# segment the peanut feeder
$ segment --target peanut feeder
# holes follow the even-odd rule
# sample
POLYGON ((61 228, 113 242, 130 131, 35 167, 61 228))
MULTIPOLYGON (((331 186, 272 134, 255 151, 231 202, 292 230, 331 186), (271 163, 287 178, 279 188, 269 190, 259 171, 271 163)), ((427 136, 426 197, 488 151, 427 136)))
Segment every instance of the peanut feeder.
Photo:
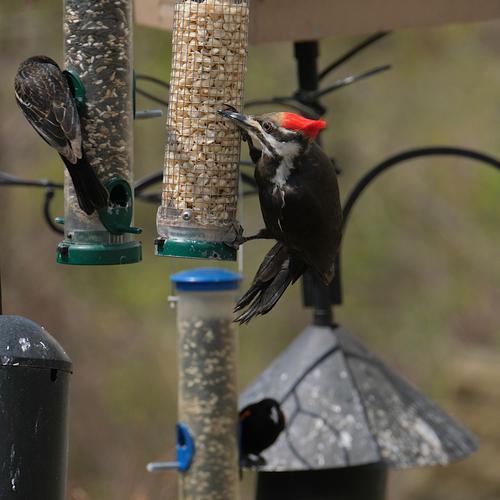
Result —
POLYGON ((225 244, 233 241, 235 236, 240 147, 240 134, 236 127, 216 113, 227 105, 241 109, 248 40, 249 8, 247 0, 176 0, 174 15, 173 49, 164 169, 162 204, 158 211, 157 226, 159 237, 156 243, 156 254, 200 258, 234 260, 236 251, 225 244))

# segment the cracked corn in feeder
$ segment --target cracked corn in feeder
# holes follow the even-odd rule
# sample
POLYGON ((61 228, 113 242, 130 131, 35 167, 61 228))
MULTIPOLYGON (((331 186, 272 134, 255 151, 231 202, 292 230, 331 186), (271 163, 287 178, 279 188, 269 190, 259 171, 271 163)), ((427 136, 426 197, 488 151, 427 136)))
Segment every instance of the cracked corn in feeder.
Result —
POLYGON ((64 0, 64 49, 65 65, 72 75, 71 82, 80 101, 80 115, 83 141, 82 146, 87 159, 110 194, 110 205, 88 217, 79 207, 72 184, 67 174, 65 178, 65 198, 64 241, 58 246, 58 262, 69 264, 117 264, 137 262, 141 259, 140 243, 133 239, 132 234, 139 231, 131 226, 133 213, 133 154, 132 42, 131 0, 64 0))
POLYGON ((236 126, 217 114, 217 110, 229 105, 241 109, 244 77, 246 65, 249 13, 248 2, 244 0, 177 0, 175 6, 173 36, 173 56, 171 73, 162 204, 158 212, 157 224, 159 235, 156 252, 161 255, 207 258, 235 259, 235 251, 223 243, 233 241, 235 236, 240 146, 240 134, 236 126))

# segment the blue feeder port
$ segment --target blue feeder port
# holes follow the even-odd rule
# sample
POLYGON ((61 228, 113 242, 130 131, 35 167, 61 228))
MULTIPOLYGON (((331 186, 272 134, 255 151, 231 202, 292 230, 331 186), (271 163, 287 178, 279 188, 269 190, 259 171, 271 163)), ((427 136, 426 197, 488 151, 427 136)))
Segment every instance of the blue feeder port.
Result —
POLYGON ((159 472, 167 470, 178 470, 185 473, 190 467, 195 451, 195 447, 193 439, 186 424, 179 422, 176 425, 176 461, 166 462, 152 462, 147 465, 147 470, 150 472, 159 472))
POLYGON ((240 274, 225 269, 217 268, 196 268, 175 273, 170 277, 178 292, 197 292, 234 290, 238 289, 241 278, 240 274))

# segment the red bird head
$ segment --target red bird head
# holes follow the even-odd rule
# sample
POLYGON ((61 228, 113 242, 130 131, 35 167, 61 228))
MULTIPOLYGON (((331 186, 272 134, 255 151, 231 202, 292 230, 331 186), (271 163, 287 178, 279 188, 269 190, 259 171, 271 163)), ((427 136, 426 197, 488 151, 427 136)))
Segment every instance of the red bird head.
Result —
POLYGON ((280 115, 281 123, 281 127, 291 131, 302 132, 307 138, 311 140, 315 139, 319 132, 326 127, 326 123, 323 119, 315 120, 308 119, 296 114, 288 112, 276 113, 280 115))
POLYGON ((310 142, 314 140, 318 134, 326 125, 325 120, 311 120, 290 112, 277 112, 258 115, 244 115, 231 110, 222 110, 218 112, 223 116, 230 119, 241 128, 244 134, 250 137, 253 146, 260 150, 264 155, 269 157, 291 159, 305 150, 310 142))

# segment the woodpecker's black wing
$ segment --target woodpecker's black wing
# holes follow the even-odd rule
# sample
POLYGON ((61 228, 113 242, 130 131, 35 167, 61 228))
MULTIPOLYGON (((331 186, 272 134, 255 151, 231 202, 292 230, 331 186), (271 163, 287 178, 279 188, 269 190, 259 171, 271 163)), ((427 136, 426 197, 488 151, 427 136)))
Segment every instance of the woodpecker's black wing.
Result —
POLYGON ((244 295, 240 298, 235 307, 234 311, 239 311, 245 307, 263 290, 273 281, 284 263, 289 256, 285 246, 278 241, 265 256, 257 271, 252 283, 250 287, 244 295))
POLYGON ((322 280, 327 284, 334 278, 334 262, 341 239, 342 221, 342 216, 337 179, 334 167, 329 159, 319 146, 312 142, 310 148, 307 165, 299 166, 292 171, 282 192, 283 198, 274 202, 275 207, 278 211, 278 224, 282 232, 283 241, 292 255, 300 257, 309 267, 318 272, 322 280))
POLYGON ((250 287, 246 293, 240 298, 235 307, 235 311, 239 311, 248 305, 248 309, 238 316, 235 321, 241 324, 249 322, 254 316, 265 314, 271 310, 283 294, 288 286, 296 281, 304 272, 306 267, 303 261, 290 255, 288 250, 283 243, 277 242, 266 255, 258 270, 250 287))
POLYGON ((21 64, 15 78, 15 89, 16 101, 28 121, 43 139, 71 163, 75 164, 82 156, 82 143, 80 123, 76 105, 72 97, 68 83, 56 63, 48 58, 31 58, 21 64))
POLYGON ((235 310, 247 309, 234 320, 241 324, 250 321, 254 316, 265 314, 271 310, 283 294, 288 286, 296 281, 305 271, 307 267, 315 270, 327 285, 334 277, 334 263, 340 240, 342 227, 339 194, 335 170, 330 160, 316 144, 311 144, 307 157, 308 161, 307 165, 297 165, 291 172, 284 186, 280 188, 267 181, 261 165, 256 168, 255 175, 259 190, 260 205, 267 230, 279 241, 268 253, 259 268, 249 289, 237 302, 235 310))

